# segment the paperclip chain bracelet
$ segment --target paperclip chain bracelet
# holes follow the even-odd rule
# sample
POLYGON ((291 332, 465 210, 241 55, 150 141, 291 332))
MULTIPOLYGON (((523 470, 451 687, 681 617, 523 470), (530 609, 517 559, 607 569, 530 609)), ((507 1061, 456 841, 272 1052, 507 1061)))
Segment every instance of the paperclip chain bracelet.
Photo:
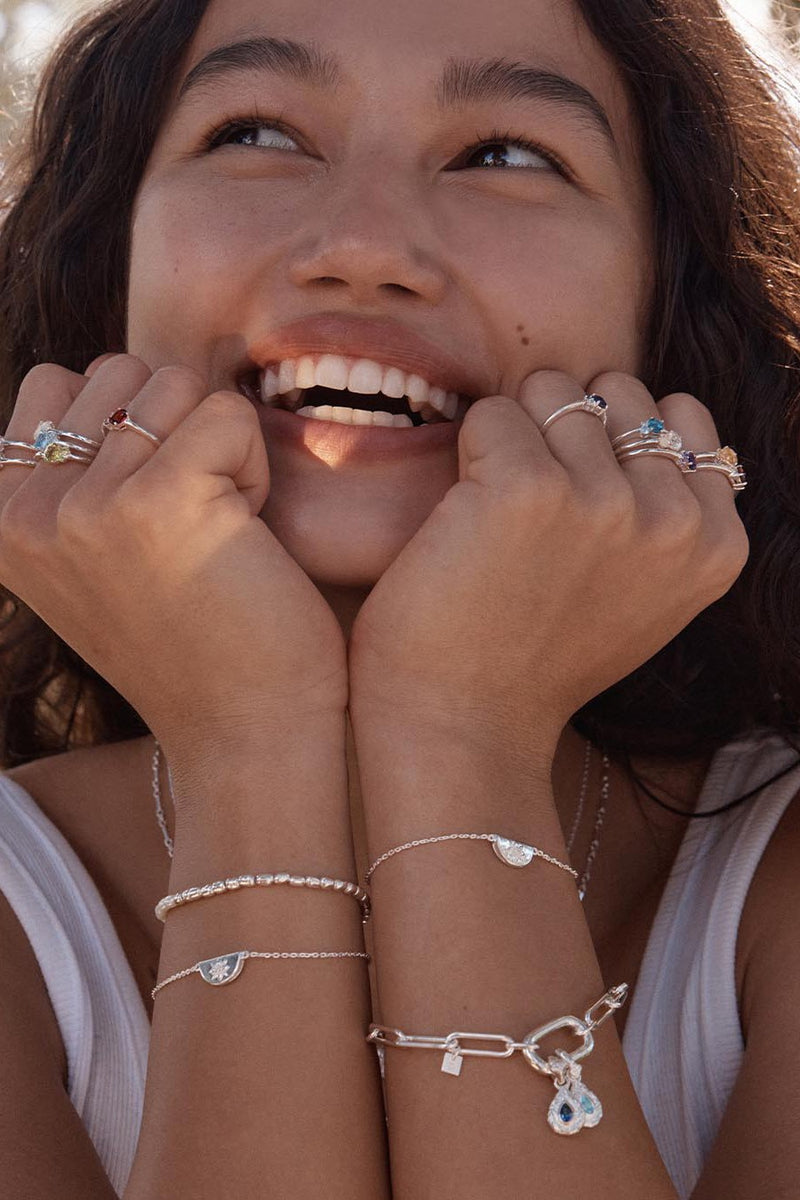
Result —
POLYGON ((490 842, 497 857, 508 866, 523 867, 538 858, 564 871, 577 880, 578 872, 568 864, 557 859, 537 847, 492 833, 454 833, 417 839, 393 848, 384 853, 372 863, 365 875, 365 884, 368 884, 373 873, 380 864, 403 851, 421 846, 454 840, 481 840, 490 842))
POLYGON ((371 1025, 366 1040, 376 1045, 383 1073, 385 1047, 429 1049, 443 1053, 441 1072, 459 1077, 464 1057, 508 1058, 518 1050, 534 1070, 551 1078, 557 1092, 549 1106, 547 1120, 552 1130, 561 1135, 573 1135, 582 1129, 595 1127, 603 1117, 601 1100, 582 1083, 580 1062, 594 1050, 593 1034, 627 999, 628 985, 624 983, 611 989, 585 1012, 583 1019, 572 1016, 560 1017, 532 1031, 519 1043, 508 1035, 456 1031, 443 1036, 415 1036, 381 1025, 371 1025), (567 1030, 582 1039, 581 1045, 570 1054, 559 1048, 546 1059, 539 1052, 543 1039, 561 1030, 567 1030), (469 1041, 502 1043, 502 1049, 468 1048, 463 1042, 469 1041))
POLYGON ((362 923, 366 923, 370 916, 371 908, 368 894, 365 889, 356 883, 325 877, 303 876, 283 872, 271 874, 243 875, 187 889, 178 893, 163 897, 155 907, 155 914, 160 921, 164 922, 168 913, 174 908, 198 900, 205 899, 246 888, 284 885, 334 891, 353 896, 360 904, 362 911, 362 923))
POLYGON ((313 952, 285 951, 262 952, 246 950, 227 953, 208 960, 202 960, 191 967, 176 973, 163 980, 152 989, 151 995, 153 999, 164 988, 170 984, 198 973, 204 981, 212 986, 218 987, 233 982, 241 973, 246 959, 331 959, 352 958, 370 961, 370 956, 362 951, 317 951, 313 952))

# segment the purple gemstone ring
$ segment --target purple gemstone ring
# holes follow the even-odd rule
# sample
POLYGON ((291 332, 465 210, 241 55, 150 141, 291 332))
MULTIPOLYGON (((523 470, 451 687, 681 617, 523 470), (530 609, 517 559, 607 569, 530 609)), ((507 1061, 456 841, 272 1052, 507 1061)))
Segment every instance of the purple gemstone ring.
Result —
POLYGON ((605 427, 607 420, 608 404, 604 398, 596 394, 586 394, 583 399, 563 406, 554 411, 544 422, 541 428, 542 434, 557 420, 569 413, 582 411, 587 412, 599 418, 605 427))

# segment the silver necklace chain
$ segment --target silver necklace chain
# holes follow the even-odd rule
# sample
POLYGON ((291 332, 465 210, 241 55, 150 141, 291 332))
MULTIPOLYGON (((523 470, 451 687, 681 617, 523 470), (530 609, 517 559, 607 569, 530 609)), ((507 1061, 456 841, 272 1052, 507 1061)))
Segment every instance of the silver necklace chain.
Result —
MULTIPOLYGON (((578 881, 579 898, 583 903, 600 844, 600 837, 606 815, 610 784, 610 765, 608 757, 605 753, 602 759, 603 770, 597 808, 587 857, 578 881)), ((160 777, 161 747, 156 739, 152 762, 152 790, 157 819, 169 857, 174 857, 174 843, 169 834, 161 798, 160 777)), ((567 843, 567 852, 571 855, 576 836, 583 816, 588 789, 593 744, 587 739, 582 778, 578 801, 567 843)), ((174 805, 174 790, 172 776, 167 765, 167 778, 170 797, 174 805)))

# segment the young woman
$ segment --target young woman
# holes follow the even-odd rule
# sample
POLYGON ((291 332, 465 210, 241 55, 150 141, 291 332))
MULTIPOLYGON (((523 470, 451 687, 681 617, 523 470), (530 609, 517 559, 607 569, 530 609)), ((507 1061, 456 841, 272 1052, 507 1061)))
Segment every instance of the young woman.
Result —
POLYGON ((9 173, 0 262, 5 429, 0 489, 5 774, 0 782, 2 1162, 4 1192, 25 1200, 250 1196, 363 1200, 590 1195, 600 1200, 777 1200, 794 1194, 800 1157, 791 1117, 798 1069, 800 778, 798 271, 797 161, 790 113, 711 0, 411 0, 399 7, 362 0, 115 0, 69 35, 46 71, 28 144, 9 173))

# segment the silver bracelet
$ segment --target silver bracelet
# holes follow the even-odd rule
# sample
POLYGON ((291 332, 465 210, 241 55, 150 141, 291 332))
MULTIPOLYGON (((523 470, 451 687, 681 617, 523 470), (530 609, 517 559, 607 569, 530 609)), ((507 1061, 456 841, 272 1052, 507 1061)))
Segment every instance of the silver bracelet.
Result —
POLYGON ((163 923, 168 913, 174 908, 197 900, 204 899, 245 888, 262 887, 285 884, 292 886, 334 891, 353 896, 361 904, 363 924, 370 918, 371 909, 369 896, 365 889, 356 883, 325 877, 301 876, 282 872, 270 874, 243 875, 195 887, 162 898, 155 907, 155 914, 163 923))
POLYGON ((577 880, 578 872, 570 865, 555 858, 537 847, 492 833, 454 833, 445 835, 417 839, 391 849, 383 854, 371 864, 365 876, 365 884, 369 882, 374 871, 384 861, 405 850, 425 845, 454 840, 482 840, 490 842, 497 857, 506 864, 515 867, 525 867, 537 857, 566 872, 577 880))
POLYGON ((570 1015, 558 1018, 532 1031, 520 1043, 507 1035, 455 1031, 442 1037, 409 1035, 399 1030, 375 1024, 371 1025, 366 1040, 376 1045, 383 1075, 385 1047, 432 1049, 443 1053, 441 1071, 459 1077, 465 1057, 507 1058, 518 1050, 534 1070, 551 1078, 557 1092, 549 1105, 547 1121, 553 1131, 562 1135, 573 1135, 582 1129, 595 1127, 603 1117, 601 1100, 582 1083, 580 1061, 589 1055, 594 1048, 593 1034, 627 999, 628 985, 624 983, 611 989, 587 1010, 582 1019, 570 1015), (546 1059, 538 1052, 544 1038, 563 1029, 568 1030, 582 1039, 581 1045, 571 1053, 558 1048, 546 1059), (502 1043, 502 1049, 469 1048, 463 1043, 469 1041, 502 1043))
POLYGON ((285 951, 263 952, 243 950, 200 961, 193 966, 170 976, 154 987, 151 993, 153 999, 164 988, 170 984, 196 973, 209 985, 217 987, 232 982, 241 974, 245 960, 250 958, 271 959, 319 959, 350 958, 363 959, 369 962, 371 957, 366 953, 353 951, 339 952, 331 951, 311 952, 285 951))

